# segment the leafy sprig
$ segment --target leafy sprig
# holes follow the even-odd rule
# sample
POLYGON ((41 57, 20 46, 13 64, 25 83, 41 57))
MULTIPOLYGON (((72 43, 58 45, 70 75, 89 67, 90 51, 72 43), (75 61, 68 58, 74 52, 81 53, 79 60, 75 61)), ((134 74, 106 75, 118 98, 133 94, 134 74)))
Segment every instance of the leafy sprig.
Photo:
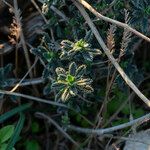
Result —
POLYGON ((56 69, 57 78, 52 85, 52 88, 56 90, 58 92, 55 98, 56 98, 56 100, 60 99, 64 102, 65 102, 70 98, 75 96, 79 94, 78 93, 82 92, 83 93, 89 93, 93 92, 93 88, 91 86, 92 80, 89 78, 84 78, 83 75, 85 74, 86 70, 86 66, 84 65, 82 65, 78 67, 77 66, 75 62, 72 62, 69 66, 69 68, 67 72, 64 68, 59 67, 57 68, 56 69))
POLYGON ((82 56, 82 57, 84 60, 92 62, 94 57, 94 56, 102 54, 100 53, 102 52, 98 49, 93 48, 92 49, 91 44, 87 43, 84 39, 80 39, 79 41, 75 42, 75 43, 68 40, 63 40, 61 43, 62 46, 61 47, 62 51, 61 52, 60 58, 63 59, 72 58, 76 55, 78 55, 82 56))

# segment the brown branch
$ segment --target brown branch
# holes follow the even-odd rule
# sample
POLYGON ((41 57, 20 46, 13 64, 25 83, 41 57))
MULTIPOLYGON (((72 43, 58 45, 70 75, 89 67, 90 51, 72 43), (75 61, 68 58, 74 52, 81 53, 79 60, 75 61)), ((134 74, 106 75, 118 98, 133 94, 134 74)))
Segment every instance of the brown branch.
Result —
POLYGON ((112 55, 110 51, 107 47, 100 35, 97 29, 91 20, 89 16, 82 5, 79 3, 73 0, 72 0, 73 2, 79 10, 82 15, 88 24, 96 38, 98 42, 102 48, 109 59, 120 74, 124 80, 129 86, 141 99, 149 108, 150 106, 150 102, 139 90, 129 78, 125 73, 116 60, 112 55))

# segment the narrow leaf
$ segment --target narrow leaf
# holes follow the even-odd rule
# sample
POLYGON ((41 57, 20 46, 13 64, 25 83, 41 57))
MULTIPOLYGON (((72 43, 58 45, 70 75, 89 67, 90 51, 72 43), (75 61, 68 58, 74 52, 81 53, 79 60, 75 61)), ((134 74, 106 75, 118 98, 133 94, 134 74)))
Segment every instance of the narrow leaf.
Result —
POLYGON ((13 135, 14 131, 14 125, 8 125, 6 126, 1 129, 0 130, 0 142, 1 144, 5 142, 13 135))
POLYGON ((9 111, 0 116, 0 123, 1 123, 6 120, 18 113, 23 111, 29 108, 29 106, 30 108, 32 104, 30 103, 26 103, 28 104, 24 104, 9 111))
POLYGON ((12 137, 8 143, 7 149, 5 150, 12 150, 18 140, 20 134, 24 124, 25 119, 25 115, 22 113, 20 113, 20 117, 18 122, 15 128, 15 129, 14 133, 12 137))
POLYGON ((76 71, 76 76, 79 77, 83 76, 85 74, 86 70, 86 66, 85 65, 81 65, 81 67, 80 65, 76 71))
POLYGON ((59 82, 54 82, 51 87, 52 88, 58 89, 56 88, 60 89, 66 86, 66 83, 65 82, 57 81, 59 82))
POLYGON ((72 62, 69 66, 69 73, 70 75, 75 76, 76 71, 77 67, 77 66, 75 62, 72 62))
POLYGON ((66 88, 63 92, 61 98, 63 102, 65 102, 69 99, 70 95, 70 93, 69 88, 66 88))

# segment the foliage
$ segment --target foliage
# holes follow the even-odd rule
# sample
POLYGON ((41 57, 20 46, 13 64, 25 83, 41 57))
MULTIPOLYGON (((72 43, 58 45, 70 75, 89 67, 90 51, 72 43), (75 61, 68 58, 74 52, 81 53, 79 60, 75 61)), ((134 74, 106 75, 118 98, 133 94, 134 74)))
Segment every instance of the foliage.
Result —
POLYGON ((8 143, 7 143, 10 138, 11 138, 14 133, 14 129, 15 129, 14 125, 6 125, 8 126, 4 126, 4 127, 0 129, 0 149, 2 150, 6 150, 8 143))
POLYGON ((20 134, 24 124, 25 118, 24 114, 22 113, 20 113, 20 117, 18 122, 15 127, 14 132, 8 143, 7 148, 8 149, 12 149, 18 141, 19 137, 20 134))
POLYGON ((85 73, 86 66, 84 65, 82 65, 77 68, 77 66, 75 62, 72 62, 69 66, 69 68, 67 72, 65 69, 61 68, 60 67, 56 68, 57 80, 52 84, 52 88, 54 88, 60 92, 57 94, 55 99, 57 100, 60 99, 65 102, 66 101, 72 96, 74 96, 78 95, 79 91, 80 91, 84 93, 89 93, 93 92, 93 88, 90 85, 92 81, 91 79, 87 78, 83 78, 83 76, 85 73))
MULTIPOLYGON (((9 79, 10 73, 11 69, 12 71, 12 66, 13 65, 9 64, 4 67, 0 68, 0 80, 1 78, 0 83, 0 89, 2 90, 3 88, 3 90, 7 87, 12 85, 14 83, 14 79, 10 78, 9 79)), ((3 97, 3 94, 0 94, 0 99, 4 98, 3 97)))
POLYGON ((67 58, 71 60, 71 58, 75 57, 76 55, 81 55, 81 57, 79 56, 76 57, 80 57, 78 58, 83 59, 86 61, 91 61, 89 62, 93 61, 93 59, 94 55, 98 55, 102 53, 101 52, 99 49, 95 49, 91 48, 91 45, 84 40, 82 39, 74 43, 70 41, 66 40, 63 40, 61 43, 62 47, 62 51, 60 57, 61 59, 65 59, 67 58))
MULTIPOLYGON (((50 34, 44 34, 40 45, 36 48, 32 49, 32 53, 39 57, 45 64, 42 76, 44 79, 48 79, 48 83, 43 90, 43 95, 49 95, 57 101, 64 102, 71 107, 74 108, 81 113, 85 111, 87 116, 92 115, 90 111, 84 109, 87 104, 84 100, 78 104, 77 98, 86 100, 89 99, 97 103, 97 99, 100 99, 104 100, 103 95, 100 91, 104 91, 106 86, 102 79, 111 77, 115 71, 114 67, 106 63, 102 63, 106 58, 99 48, 98 44, 93 37, 93 35, 87 27, 83 28, 84 20, 74 6, 68 0, 59 1, 55 1, 42 1, 43 5, 43 11, 45 15, 49 20, 49 23, 44 27, 48 31, 53 28, 55 39, 54 50, 49 45, 51 39, 50 34), (50 8, 50 6, 55 6, 65 15, 68 20, 64 20, 61 22, 59 16, 53 14, 53 12, 50 8), (77 74, 81 68, 81 74, 77 74), (86 95, 87 92, 91 94, 86 95), (102 75, 106 76, 101 77, 102 75)), ((107 25, 97 20, 94 22, 99 30, 100 34, 104 37, 107 36, 106 41, 108 47, 112 53, 131 80, 138 86, 144 78, 142 72, 139 71, 134 61, 134 53, 132 52, 132 48, 135 43, 134 39, 131 39, 131 33, 125 28, 123 32, 115 26, 111 25, 109 30, 107 25), (108 30, 107 35, 105 30, 108 30)), ((103 13, 106 13, 106 16, 123 21, 131 26, 136 27, 137 23, 135 22, 141 23, 141 19, 139 15, 134 15, 138 13, 144 13, 144 18, 148 21, 147 17, 149 17, 149 9, 144 7, 148 7, 149 1, 143 0, 141 4, 131 0, 128 1, 128 5, 122 0, 117 1, 112 7, 107 10, 109 4, 111 5, 112 0, 103 0, 98 3, 91 0, 90 2, 95 8, 103 13)), ((127 99, 128 89, 126 84, 119 74, 114 74, 114 79, 110 93, 112 93, 112 99, 108 105, 108 111, 106 117, 110 117, 112 113, 114 113, 124 100, 127 99), (113 88, 117 88, 115 93, 112 90, 113 88)), ((71 112, 61 109, 60 110, 64 116, 62 120, 65 124, 69 124, 71 121, 70 117, 72 117, 71 112)), ((129 114, 129 107, 127 104, 121 113, 125 116, 129 114)), ((139 27, 144 33, 143 29, 147 30, 145 25, 143 24, 139 27)), ((76 121, 81 123, 81 116, 76 116, 76 121)), ((94 20, 93 16, 89 17, 94 20)))
POLYGON ((0 123, 4 122, 5 121, 10 118, 16 114, 21 112, 31 107, 31 103, 26 103, 28 104, 23 104, 17 107, 12 109, 9 111, 8 111, 0 116, 0 123))
POLYGON ((142 32, 144 32, 146 34, 148 30, 149 23, 148 22, 150 15, 150 1, 148 0, 139 0, 141 1, 137 0, 138 1, 131 0, 132 4, 133 4, 133 8, 132 9, 134 10, 132 14, 133 15, 132 20, 133 25, 134 25, 138 28, 142 30, 142 32))
POLYGON ((35 140, 27 140, 25 143, 25 150, 40 150, 40 147, 37 141, 35 140))
MULTIPOLYGON (((40 7, 47 23, 42 27, 43 31, 40 36, 34 44, 27 43, 27 46, 31 47, 29 55, 29 62, 32 63, 34 58, 38 57, 39 61, 32 71, 32 76, 29 75, 31 81, 38 77, 44 79, 40 85, 25 86, 17 88, 16 92, 25 93, 30 93, 32 96, 39 97, 39 96, 48 101, 55 101, 66 106, 66 108, 46 105, 42 105, 42 99, 40 103, 34 103, 31 111, 26 111, 32 104, 23 104, 21 97, 18 101, 9 101, 9 96, 0 95, 0 99, 4 108, 3 102, 10 106, 4 109, 4 113, 0 117, 0 122, 5 124, 8 119, 13 122, 15 119, 14 115, 20 114, 20 118, 16 125, 3 126, 0 130, 0 149, 4 150, 7 148, 11 149, 15 147, 19 149, 34 150, 41 149, 42 144, 45 149, 46 140, 40 140, 49 136, 52 142, 57 138, 56 142, 66 142, 57 145, 67 145, 69 142, 58 135, 53 126, 47 125, 47 120, 39 121, 31 118, 35 112, 40 111, 49 115, 60 125, 64 131, 70 133, 67 129, 68 125, 71 124, 89 128, 99 128, 104 127, 106 122, 115 114, 115 117, 108 126, 115 126, 129 121, 131 116, 137 118, 145 114, 147 110, 139 102, 135 101, 125 104, 123 108, 116 114, 117 111, 125 100, 127 100, 131 93, 131 91, 125 82, 106 56, 101 49, 99 44, 96 40, 91 30, 78 10, 70 0, 39 0, 39 7, 40 7), (21 134, 24 125, 26 134, 21 134), (25 124, 25 115, 29 116, 25 124), (12 108, 16 104, 20 106, 12 108), (28 113, 22 113, 23 110, 28 113), (7 103, 4 101, 8 99, 7 103)), ((137 87, 140 86, 148 74, 145 70, 149 70, 149 62, 143 60, 145 69, 143 73, 143 68, 139 68, 138 61, 135 61, 136 45, 140 40, 126 29, 121 29, 116 26, 97 19, 92 14, 87 11, 91 19, 95 25, 111 53, 124 71, 137 87)), ((149 34, 150 0, 119 0, 115 1, 111 0, 102 0, 98 1, 92 0, 87 0, 94 8, 106 16, 121 21, 146 34, 149 34)), ((4 67, 0 67, 0 90, 4 90, 8 89, 24 75, 24 59, 20 59, 18 54, 25 54, 19 49, 23 48, 18 40, 18 47, 16 46, 15 56, 15 66, 13 60, 11 64, 4 63, 4 67), (12 64, 15 68, 12 73, 12 64), (20 60, 20 63, 16 62, 20 60)), ((89 141, 84 139, 88 137, 81 136, 76 133, 72 135, 82 146, 87 142, 95 140, 94 145, 97 141, 96 136, 89 141)), ((106 143, 113 143, 103 140, 99 140, 98 148, 93 147, 100 150, 99 145, 105 145, 106 143), (101 142, 104 144, 99 144, 101 142)), ((123 132, 121 130, 114 133, 122 136, 123 132)), ((71 143, 67 148, 71 150, 71 143)), ((139 87, 144 91, 144 87, 139 87)))

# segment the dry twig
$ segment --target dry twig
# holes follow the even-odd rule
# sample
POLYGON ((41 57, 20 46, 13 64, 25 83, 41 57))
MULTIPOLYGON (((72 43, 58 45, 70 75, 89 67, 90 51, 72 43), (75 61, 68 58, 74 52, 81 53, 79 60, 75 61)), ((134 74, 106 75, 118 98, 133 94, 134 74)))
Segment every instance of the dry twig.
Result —
POLYGON ((142 123, 149 120, 150 118, 150 113, 148 114, 147 114, 141 117, 126 123, 116 126, 108 128, 102 129, 93 129, 83 128, 75 126, 70 125, 69 124, 68 129, 76 131, 80 133, 90 134, 94 134, 99 135, 106 134, 119 130, 126 128, 131 126, 142 122, 142 123))

